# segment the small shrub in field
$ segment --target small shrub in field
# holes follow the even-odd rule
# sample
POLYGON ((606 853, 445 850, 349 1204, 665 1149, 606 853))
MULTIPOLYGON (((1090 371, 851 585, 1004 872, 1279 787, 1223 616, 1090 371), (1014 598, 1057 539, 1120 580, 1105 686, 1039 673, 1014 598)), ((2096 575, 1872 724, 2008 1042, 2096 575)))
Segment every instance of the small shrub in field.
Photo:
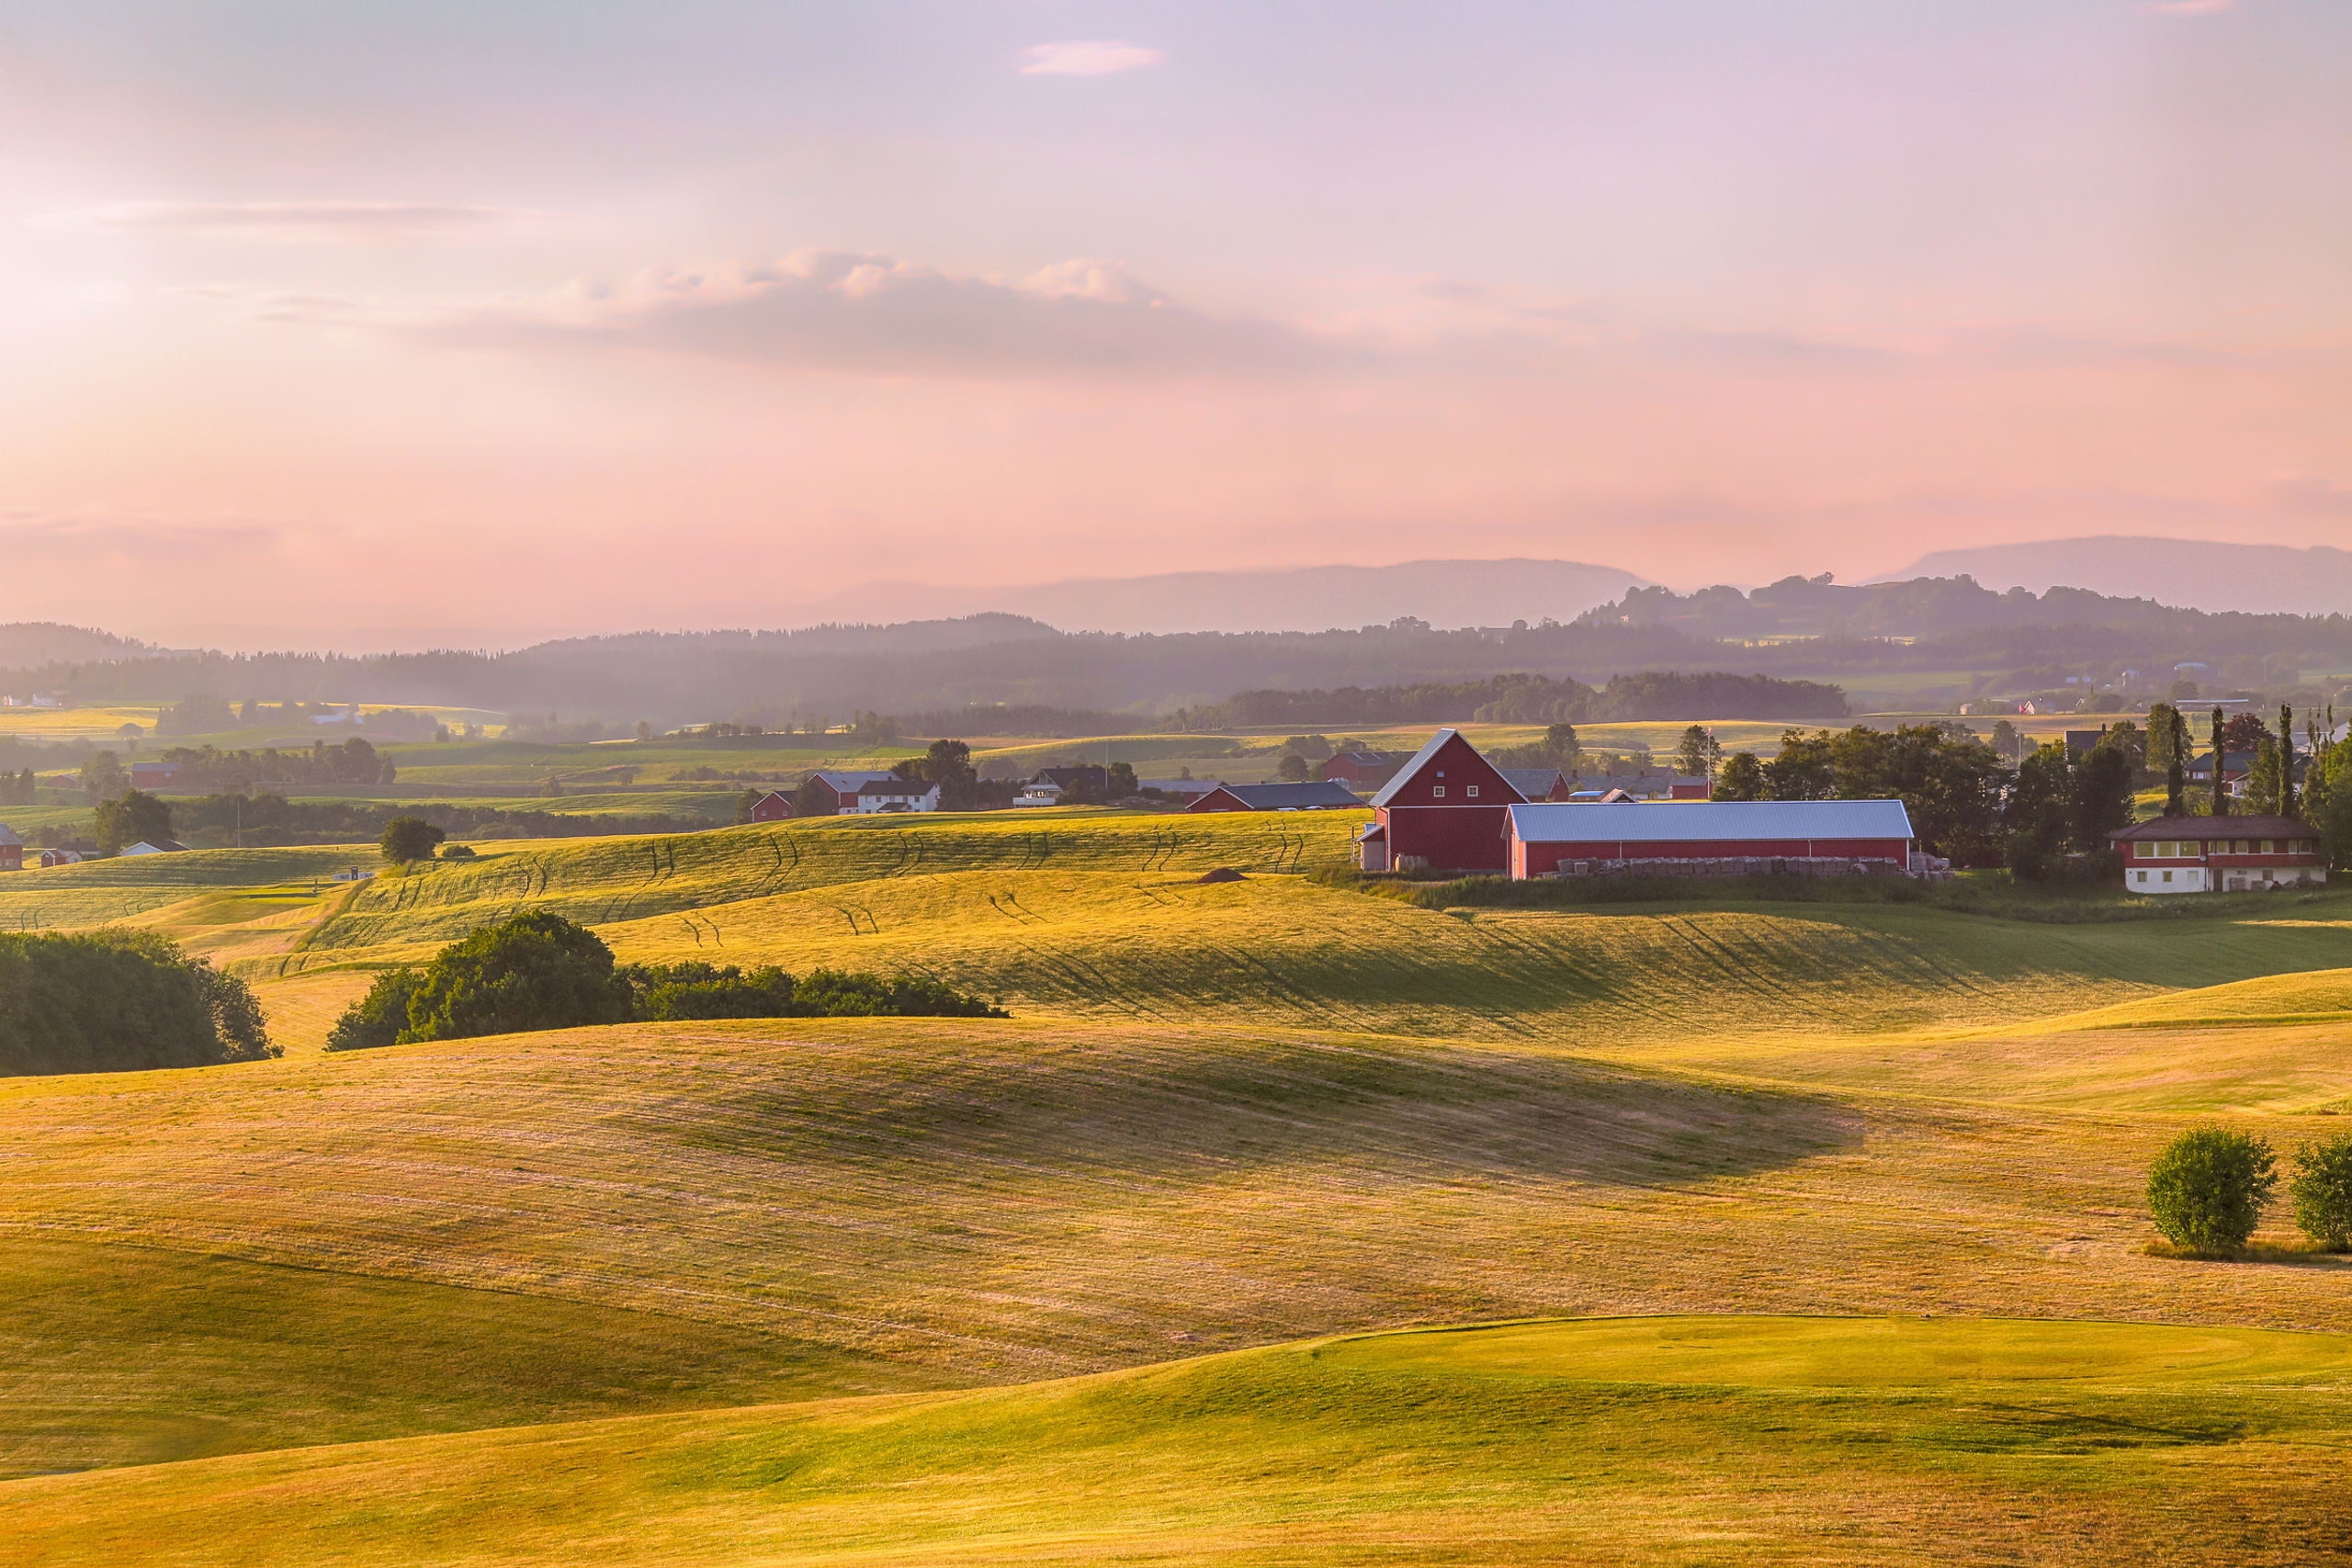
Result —
POLYGON ((2290 1186, 2297 1224, 2308 1238, 2332 1251, 2352 1250, 2352 1134, 2340 1134, 2325 1141, 2302 1145, 2296 1152, 2297 1171, 2290 1186))
POLYGON ((2199 1253, 2233 1254, 2242 1250, 2256 1227, 2275 1188, 2275 1156, 2265 1139, 2221 1128, 2199 1128, 2184 1133, 2167 1147, 2151 1170, 2145 1192, 2156 1227, 2175 1245, 2199 1253))

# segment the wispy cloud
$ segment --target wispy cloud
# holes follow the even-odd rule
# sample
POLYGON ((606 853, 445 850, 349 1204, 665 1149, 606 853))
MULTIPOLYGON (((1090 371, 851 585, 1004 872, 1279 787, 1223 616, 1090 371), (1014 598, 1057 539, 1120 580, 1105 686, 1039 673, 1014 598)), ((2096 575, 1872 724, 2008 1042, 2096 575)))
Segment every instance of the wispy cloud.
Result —
POLYGON ((729 263, 641 276, 619 286, 578 283, 558 296, 468 314, 428 330, 438 342, 487 346, 599 343, 759 363, 880 373, 1007 378, 1281 373, 1368 362, 1369 353, 1358 344, 1262 319, 1217 317, 1176 303, 1111 262, 1083 259, 1064 262, 1015 280, 952 276, 877 254, 807 250, 778 264, 729 263))
POLYGON ((1122 73, 1159 65, 1168 58, 1163 51, 1120 40, 1069 40, 1035 45, 1023 51, 1020 72, 1024 74, 1095 76, 1122 73))
POLYGON ((2153 0, 2145 8, 2156 14, 2184 16, 2205 16, 2220 14, 2237 8, 2245 0, 2153 0))
POLYGON ((232 203, 150 200, 125 202, 58 213, 38 220, 45 226, 95 231, 180 233, 309 244, 376 244, 452 239, 492 231, 541 215, 507 208, 382 201, 275 201, 232 203))

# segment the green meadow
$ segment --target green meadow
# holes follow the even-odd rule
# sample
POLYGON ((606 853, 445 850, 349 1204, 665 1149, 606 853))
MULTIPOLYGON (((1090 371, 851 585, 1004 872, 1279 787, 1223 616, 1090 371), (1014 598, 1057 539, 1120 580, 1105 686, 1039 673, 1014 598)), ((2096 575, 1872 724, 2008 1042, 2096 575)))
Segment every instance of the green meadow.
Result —
POLYGON ((162 931, 253 982, 287 1057, 223 1068, 0 1081, 0 1559, 35 1562, 2295 1562, 2329 1520, 2352 1391, 2352 1263, 2301 1251, 2282 1209, 2265 1227, 2273 1262, 2206 1264, 2152 1256, 2140 1189, 2154 1154, 2181 1128, 2219 1118, 2290 1147, 2352 1109, 2352 895, 2218 900, 2184 918, 2060 920, 2021 906, 1734 898, 1529 908, 1424 907, 1335 880, 1361 813, 1202 817, 1048 810, 783 824, 684 835, 484 843, 481 859, 338 885, 351 848, 200 852, 18 874, 0 887, 6 929, 130 923, 162 931), (806 1020, 624 1026, 321 1055, 333 1017, 387 967, 529 908, 590 924, 622 957, 920 972, 1001 998, 1012 1021, 806 1020))

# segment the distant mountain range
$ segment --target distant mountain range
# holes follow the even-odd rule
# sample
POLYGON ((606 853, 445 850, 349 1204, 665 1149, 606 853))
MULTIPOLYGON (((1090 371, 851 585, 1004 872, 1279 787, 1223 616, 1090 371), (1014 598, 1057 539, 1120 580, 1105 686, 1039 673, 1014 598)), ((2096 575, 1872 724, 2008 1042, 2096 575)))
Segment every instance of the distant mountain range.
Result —
POLYGON ((2018 585, 2040 593, 2058 585, 2211 612, 2352 614, 2352 551, 2322 546, 2308 548, 2136 536, 2097 536, 1930 552, 1903 570, 1869 580, 1874 583, 1965 574, 1996 592, 2018 585))
POLYGON ((1509 626, 1514 620, 1566 622, 1647 581, 1620 569, 1559 560, 1425 560, 1374 567, 1338 565, 1249 571, 1197 571, 1125 578, 1081 579, 1016 587, 960 588, 900 581, 874 581, 798 608, 794 620, 880 622, 967 616, 989 611, 1035 618, 1064 630, 1144 633, 1304 631, 1382 626, 1407 616, 1438 626, 1509 626))

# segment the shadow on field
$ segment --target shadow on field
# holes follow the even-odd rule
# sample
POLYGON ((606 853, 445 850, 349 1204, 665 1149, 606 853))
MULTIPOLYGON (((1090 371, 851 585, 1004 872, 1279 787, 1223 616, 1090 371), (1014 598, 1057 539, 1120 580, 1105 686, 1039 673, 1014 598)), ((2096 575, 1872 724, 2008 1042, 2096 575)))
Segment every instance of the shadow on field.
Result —
POLYGON ((949 1165, 972 1156, 1195 1179, 1306 1165, 1358 1179, 1534 1179, 1624 1185, 1695 1182, 1775 1168, 1860 1142, 1860 1117, 1834 1100, 1794 1091, 1729 1088, 1572 1059, 1519 1055, 1494 1048, 1186 1038, 1178 1043, 993 1042, 885 1073, 865 1052, 854 1066, 819 1047, 826 1066, 783 1093, 767 1088, 735 1098, 728 1111, 673 1134, 741 1153, 949 1165), (829 1092, 826 1068, 854 1074, 854 1099, 829 1092))

